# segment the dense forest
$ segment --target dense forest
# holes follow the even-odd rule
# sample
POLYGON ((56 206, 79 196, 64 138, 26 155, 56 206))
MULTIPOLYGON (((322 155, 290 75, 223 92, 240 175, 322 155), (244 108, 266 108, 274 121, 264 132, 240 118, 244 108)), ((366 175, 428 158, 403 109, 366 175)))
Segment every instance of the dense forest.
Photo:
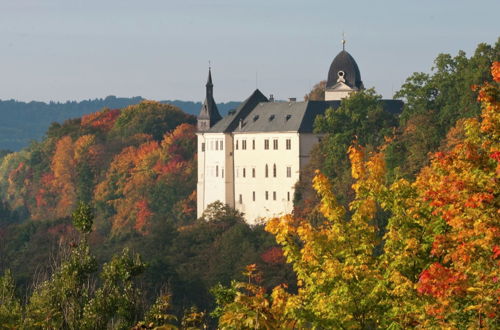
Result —
MULTIPOLYGON (((105 109, 49 126, 43 140, 15 153, 0 153, 0 309, 0 328, 124 329, 173 328, 275 329, 328 328, 338 329, 473 328, 499 328, 499 307, 500 225, 498 180, 500 171, 500 41, 495 45, 480 44, 472 56, 439 54, 430 74, 416 73, 408 78, 396 95, 406 101, 403 113, 397 117, 384 111, 376 91, 367 89, 344 100, 339 108, 316 118, 315 131, 326 134, 313 152, 313 159, 297 184, 294 213, 268 221, 266 225, 248 226, 239 212, 219 203, 212 204, 200 219, 196 219, 196 153, 195 118, 172 105, 146 101, 116 109, 105 109)), ((320 94, 316 87, 307 97, 312 100, 320 94)))
MULTIPOLYGON (((95 112, 104 108, 115 109, 119 109, 131 105, 137 104, 144 100, 142 97, 120 98, 113 96, 109 96, 103 99, 84 100, 79 102, 73 101, 69 101, 64 103, 56 102, 22 102, 14 100, 0 100, 0 151, 5 150, 17 151, 28 146, 30 142, 34 140, 39 141, 44 135, 51 123, 56 122, 60 123, 71 118, 75 118, 95 112)), ((159 101, 162 103, 175 105, 190 114, 197 115, 202 105, 200 102, 183 101, 176 100, 172 101, 159 101)), ((226 114, 230 109, 236 108, 239 102, 218 103, 218 108, 222 114, 226 114)))

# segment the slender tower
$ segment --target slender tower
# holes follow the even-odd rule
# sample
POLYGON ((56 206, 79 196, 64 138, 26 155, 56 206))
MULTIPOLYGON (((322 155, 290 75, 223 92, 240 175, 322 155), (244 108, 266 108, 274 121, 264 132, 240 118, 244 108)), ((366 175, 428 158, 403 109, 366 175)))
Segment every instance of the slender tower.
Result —
POLYGON ((203 105, 197 118, 197 128, 199 132, 203 132, 209 129, 222 118, 217 108, 216 102, 213 97, 213 86, 211 72, 211 68, 209 67, 208 79, 206 86, 206 97, 203 105))

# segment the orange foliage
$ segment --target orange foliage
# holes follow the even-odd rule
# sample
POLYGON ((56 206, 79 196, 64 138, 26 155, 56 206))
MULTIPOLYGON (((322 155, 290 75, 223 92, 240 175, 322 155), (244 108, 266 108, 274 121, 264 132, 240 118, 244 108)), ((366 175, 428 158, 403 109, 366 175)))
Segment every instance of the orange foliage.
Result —
POLYGON ((95 193, 96 199, 104 201, 113 207, 116 212, 111 218, 113 231, 134 230, 144 234, 148 234, 151 216, 157 211, 151 209, 151 205, 158 205, 173 199, 173 196, 159 196, 156 191, 175 191, 179 195, 174 197, 178 202, 171 206, 172 211, 185 215, 194 213, 196 196, 191 189, 185 193, 185 189, 190 187, 185 183, 193 180, 195 174, 193 152, 196 143, 194 126, 184 124, 178 126, 173 132, 166 134, 161 144, 155 141, 147 141, 136 147, 128 147, 113 159, 105 178, 97 187, 95 193))
POLYGON ((496 61, 494 63, 493 61, 491 72, 492 70, 492 74, 494 81, 499 82, 500 82, 500 62, 496 61))
POLYGON ((88 126, 101 129, 105 131, 109 131, 113 127, 116 120, 119 116, 122 110, 116 109, 111 110, 109 109, 102 110, 104 111, 97 112, 82 116, 81 121, 81 126, 88 126))
MULTIPOLYGON (((417 287, 419 292, 434 297, 434 302, 427 305, 427 310, 439 320, 456 312, 454 304, 465 303, 466 310, 476 310, 479 316, 496 315, 500 293, 500 288, 497 282, 499 264, 496 260, 496 249, 500 241, 500 214, 498 210, 499 196, 498 192, 500 133, 500 105, 497 98, 499 92, 498 85, 487 83, 480 88, 478 98, 482 105, 482 120, 470 119, 464 121, 465 139, 455 141, 449 151, 436 153, 433 157, 431 165, 423 169, 419 175, 415 184, 420 196, 428 203, 433 218, 428 225, 439 233, 434 236, 431 253, 439 260, 422 272, 417 287)), ((498 79, 498 62, 492 66, 493 76, 498 79)))
POLYGON ((137 202, 136 205, 137 212, 136 217, 136 222, 134 228, 138 232, 143 234, 147 234, 148 232, 148 223, 150 218, 153 214, 149 208, 147 200, 144 199, 137 202))

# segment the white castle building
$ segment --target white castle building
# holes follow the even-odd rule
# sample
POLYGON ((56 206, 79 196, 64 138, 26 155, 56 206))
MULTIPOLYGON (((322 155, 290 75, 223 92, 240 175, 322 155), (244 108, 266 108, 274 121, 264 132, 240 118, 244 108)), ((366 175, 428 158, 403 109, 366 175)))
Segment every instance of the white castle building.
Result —
MULTIPOLYGON (((259 220, 292 212, 293 206, 294 186, 299 181, 301 169, 308 163, 312 147, 319 141, 320 135, 313 133, 313 126, 316 116, 324 113, 327 108, 338 108, 342 99, 351 93, 363 89, 359 68, 351 55, 343 49, 334 59, 329 69, 324 101, 286 102, 275 102, 272 98, 268 99, 257 89, 235 110, 230 112, 225 118, 220 115, 213 97, 213 85, 210 68, 206 88, 206 98, 197 120, 198 156, 197 211, 199 218, 208 205, 216 201, 220 201, 244 213, 246 221, 252 224, 259 220)), ((388 111, 397 112, 401 110, 402 102, 394 100, 384 100, 384 106, 388 111)))

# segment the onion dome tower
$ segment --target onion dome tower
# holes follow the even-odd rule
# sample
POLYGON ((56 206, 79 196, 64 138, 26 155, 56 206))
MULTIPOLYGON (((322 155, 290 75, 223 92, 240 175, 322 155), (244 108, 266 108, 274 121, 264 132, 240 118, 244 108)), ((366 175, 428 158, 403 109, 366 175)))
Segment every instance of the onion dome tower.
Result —
POLYGON ((209 67, 208 79, 206 85, 206 97, 197 119, 197 127, 198 131, 203 132, 208 130, 214 125, 222 118, 217 108, 216 102, 213 97, 213 86, 211 72, 211 68, 209 67))
POLYGON ((330 66, 325 92, 325 101, 336 100, 340 100, 348 96, 350 93, 364 89, 359 68, 355 60, 345 49, 345 40, 342 40, 343 46, 343 50, 335 57, 330 66))

